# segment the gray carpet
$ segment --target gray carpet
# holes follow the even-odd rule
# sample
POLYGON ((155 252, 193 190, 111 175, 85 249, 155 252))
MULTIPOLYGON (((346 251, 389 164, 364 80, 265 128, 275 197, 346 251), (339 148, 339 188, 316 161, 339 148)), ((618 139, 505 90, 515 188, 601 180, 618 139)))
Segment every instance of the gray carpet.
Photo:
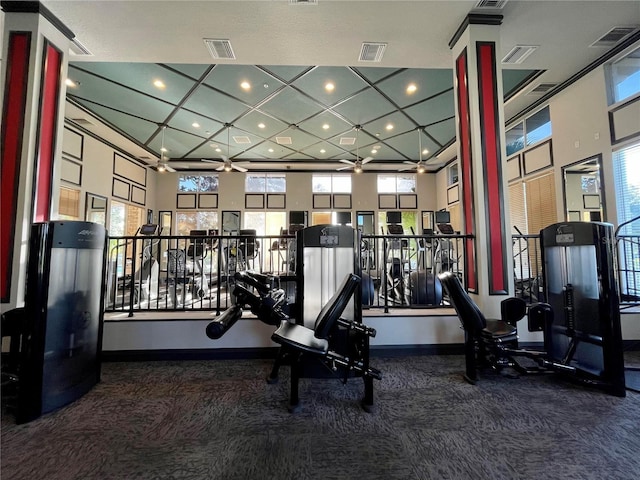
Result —
POLYGON ((81 399, 63 409, 25 425, 16 426, 7 414, 2 417, 1 474, 3 480, 33 479, 226 479, 330 480, 451 479, 627 479, 640 478, 640 394, 629 391, 626 398, 618 398, 563 381, 556 376, 511 379, 486 374, 476 387, 462 382, 463 356, 425 356, 398 358, 375 358, 372 364, 383 371, 384 379, 375 383, 377 412, 368 415, 357 406, 363 390, 361 378, 344 385, 337 380, 303 380, 301 384, 302 412, 292 415, 287 412, 288 368, 283 368, 280 384, 268 385, 264 380, 271 363, 263 360, 236 360, 123 363, 104 363, 102 382, 81 399))

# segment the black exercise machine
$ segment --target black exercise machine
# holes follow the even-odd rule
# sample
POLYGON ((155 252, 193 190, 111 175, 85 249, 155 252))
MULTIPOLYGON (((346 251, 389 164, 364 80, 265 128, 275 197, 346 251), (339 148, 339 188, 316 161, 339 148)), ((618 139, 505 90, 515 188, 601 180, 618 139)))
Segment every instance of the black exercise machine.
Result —
POLYGON ((616 281, 613 271, 613 238, 611 225, 592 222, 568 222, 547 227, 540 232, 544 269, 545 288, 548 302, 531 305, 528 311, 529 330, 544 332, 544 351, 519 349, 516 322, 527 314, 526 302, 520 298, 508 298, 501 303, 502 318, 498 320, 487 319, 463 288, 458 278, 452 272, 443 272, 438 276, 462 324, 465 334, 466 380, 473 384, 478 380, 477 371, 484 366, 500 373, 510 367, 520 374, 558 372, 581 383, 598 387, 614 395, 625 396, 624 366, 616 281), (521 360, 534 361, 533 366, 526 366, 521 360))
POLYGON ((369 341, 376 331, 361 324, 360 277, 353 270, 359 265, 357 232, 351 226, 313 226, 299 231, 296 236, 296 263, 299 267, 297 275, 296 301, 289 305, 277 277, 253 272, 238 272, 235 276, 234 305, 206 327, 207 336, 218 339, 242 317, 242 308, 247 306, 264 323, 279 327, 271 338, 281 346, 268 379, 269 383, 276 383, 281 365, 292 365, 290 408, 291 413, 299 408, 298 382, 301 377, 341 376, 345 383, 350 376, 363 376, 365 391, 362 407, 367 411, 373 410, 373 379, 381 377, 380 371, 369 367, 369 341))

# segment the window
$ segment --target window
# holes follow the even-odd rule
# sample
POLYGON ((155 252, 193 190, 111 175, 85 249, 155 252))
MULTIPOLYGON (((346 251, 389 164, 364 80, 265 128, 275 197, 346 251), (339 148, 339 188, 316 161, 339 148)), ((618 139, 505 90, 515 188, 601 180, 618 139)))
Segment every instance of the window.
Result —
POLYGON ((178 190, 180 192, 203 192, 209 193, 218 191, 219 178, 217 174, 195 175, 181 174, 179 175, 178 190))
MULTIPOLYGON (((613 156, 614 178, 616 193, 616 200, 618 225, 637 217, 640 216, 640 143, 633 145, 614 152, 613 156)), ((619 233, 623 235, 640 235, 640 219, 622 228, 619 233)))
POLYGON ((377 189, 378 193, 416 193, 416 174, 379 174, 377 178, 377 189))
POLYGON ((610 104, 617 103, 640 93, 640 47, 628 55, 623 58, 612 63, 608 69, 608 79, 610 91, 610 104))
POLYGON ((250 193, 286 193, 286 178, 285 174, 265 174, 247 173, 245 179, 245 192, 250 193))
POLYGON ((315 174, 312 177, 312 189, 313 193, 351 193, 351 174, 315 174))
POLYGON ((458 165, 459 164, 455 163, 449 167, 448 168, 448 185, 452 185, 456 183, 458 183, 459 177, 458 169, 458 165))
POLYGON ((111 200, 109 234, 111 236, 131 236, 135 235, 139 227, 144 224, 146 220, 145 209, 113 200, 111 200))
POLYGON ((526 147, 551 136, 551 124, 549 108, 547 107, 532 115, 525 120, 525 141, 526 147))
POLYGON ((269 211, 267 212, 245 212, 243 216, 243 221, 244 229, 255 229, 257 236, 280 235, 281 229, 286 228, 286 212, 282 211, 282 212, 269 211))
POLYGON ((67 220, 79 220, 80 202, 80 191, 64 187, 60 187, 60 191, 58 213, 58 219, 67 220))
POLYGON ((517 124, 508 130, 505 135, 506 141, 506 149, 507 157, 531 145, 547 138, 551 137, 552 131, 549 108, 548 106, 527 117, 524 121, 517 124))
MULTIPOLYGON (((405 235, 412 235, 417 232, 418 222, 418 213, 415 211, 401 211, 401 223, 405 235)), ((378 211, 378 224, 383 232, 387 234, 388 230, 387 221, 387 211, 378 211)))
POLYGON ((202 230, 219 229, 218 211, 180 211, 175 214, 176 218, 177 235, 189 235, 191 230, 202 230))

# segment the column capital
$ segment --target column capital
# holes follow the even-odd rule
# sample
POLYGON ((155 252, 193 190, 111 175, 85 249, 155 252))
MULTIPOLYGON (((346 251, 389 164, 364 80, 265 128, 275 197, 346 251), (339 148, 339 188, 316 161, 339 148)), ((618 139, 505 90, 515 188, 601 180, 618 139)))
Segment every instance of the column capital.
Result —
POLYGON ((71 41, 75 38, 75 34, 65 25, 48 9, 39 1, 8 1, 4 0, 0 2, 0 8, 6 13, 36 13, 41 15, 51 23, 58 30, 71 41))
POLYGON ((478 14, 470 13, 463 21, 454 34, 448 45, 452 49, 460 38, 469 25, 502 25, 503 16, 494 14, 478 14))

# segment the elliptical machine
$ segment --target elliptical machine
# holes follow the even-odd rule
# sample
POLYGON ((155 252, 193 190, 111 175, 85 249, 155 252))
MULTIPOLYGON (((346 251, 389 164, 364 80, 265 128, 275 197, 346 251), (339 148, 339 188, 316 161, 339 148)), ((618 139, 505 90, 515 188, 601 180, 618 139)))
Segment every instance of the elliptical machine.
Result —
POLYGON ((142 236, 142 262, 134 277, 133 286, 133 300, 136 304, 142 301, 154 299, 158 292, 159 264, 154 255, 153 249, 161 240, 150 238, 159 236, 162 229, 158 224, 143 224, 136 232, 135 236, 142 236))

